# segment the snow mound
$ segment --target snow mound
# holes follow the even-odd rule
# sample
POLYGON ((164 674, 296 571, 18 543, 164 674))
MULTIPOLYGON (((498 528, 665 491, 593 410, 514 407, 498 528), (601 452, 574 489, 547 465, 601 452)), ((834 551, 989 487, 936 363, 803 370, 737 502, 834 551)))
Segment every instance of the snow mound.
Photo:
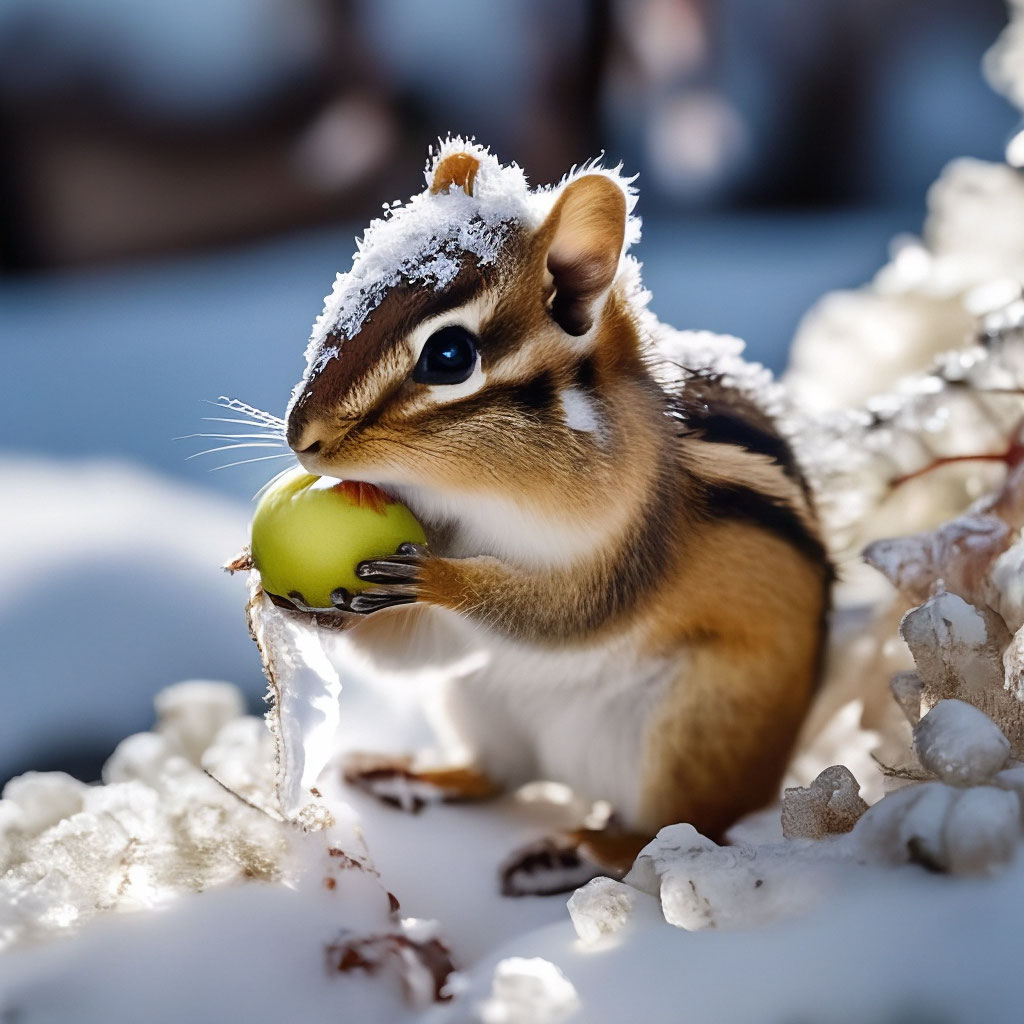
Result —
POLYGON ((500 962, 494 970, 490 997, 475 1008, 475 1020, 481 1024, 560 1024, 580 1009, 580 1001, 572 984, 554 963, 539 957, 528 958, 512 957, 500 962))
MULTIPOLYGON (((68 935, 95 916, 162 908, 189 919, 184 904, 197 893, 262 886, 242 907, 254 928, 294 930, 296 945, 320 973, 390 977, 398 982, 359 990, 369 1013, 395 1016, 405 1004, 422 1007, 440 998, 453 964, 432 923, 400 917, 398 900, 381 885, 350 809, 340 804, 314 820, 316 831, 288 822, 276 809, 273 737, 262 720, 242 715, 242 696, 229 684, 191 681, 167 688, 156 696, 157 721, 153 731, 130 736, 119 745, 103 769, 103 785, 89 786, 60 773, 30 773, 8 782, 0 803, 0 950, 24 946, 42 939, 68 935)), ((218 937, 234 933, 230 918, 203 914, 203 941, 215 950, 218 937)), ((171 924, 156 942, 175 943, 177 934, 171 924)), ((229 971, 233 949, 225 947, 217 954, 229 971)), ((101 932, 87 931, 86 951, 101 932)))
MULTIPOLYGON (((119 745, 105 767, 106 786, 88 786, 60 773, 32 773, 9 781, 0 800, 0 823, 3 839, 0 867, 0 946, 6 947, 67 929, 101 912, 158 907, 183 894, 247 879, 282 881, 291 878, 298 868, 291 842, 279 823, 224 789, 201 769, 196 741, 203 734, 213 737, 229 707, 236 715, 241 708, 240 694, 223 684, 191 682, 163 691, 156 700, 163 713, 154 732, 129 737, 119 745)), ((271 749, 263 729, 244 753, 254 775, 263 774, 271 749)))

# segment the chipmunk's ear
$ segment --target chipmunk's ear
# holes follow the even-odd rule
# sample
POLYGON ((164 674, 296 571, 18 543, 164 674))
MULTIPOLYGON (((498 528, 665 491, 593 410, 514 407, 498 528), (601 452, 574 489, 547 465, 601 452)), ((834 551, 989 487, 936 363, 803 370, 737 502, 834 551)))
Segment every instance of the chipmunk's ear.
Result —
POLYGON ((593 324, 598 301, 611 285, 616 275, 623 246, 627 216, 626 197, 621 187, 605 175, 588 174, 573 181, 566 186, 540 231, 542 239, 547 239, 547 268, 553 278, 554 292, 551 304, 551 315, 567 333, 576 336, 584 335, 593 324))
POLYGON ((467 195, 472 196, 475 178, 481 162, 473 155, 463 152, 456 152, 450 154, 440 161, 435 169, 430 189, 432 194, 437 194, 448 189, 453 185, 461 187, 467 195))

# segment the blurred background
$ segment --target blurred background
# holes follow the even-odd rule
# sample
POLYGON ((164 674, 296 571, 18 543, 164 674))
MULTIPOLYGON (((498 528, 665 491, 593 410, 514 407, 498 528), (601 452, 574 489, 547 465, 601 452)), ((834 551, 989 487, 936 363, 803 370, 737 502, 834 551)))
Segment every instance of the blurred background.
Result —
POLYGON ((0 0, 0 696, 0 781, 24 769, 64 769, 92 779, 118 738, 149 725, 153 692, 184 677, 226 678, 244 685, 256 707, 264 685, 243 618, 244 584, 216 571, 245 541, 250 497, 279 461, 208 470, 249 455, 186 457, 210 445, 180 436, 213 429, 202 417, 223 413, 205 402, 229 394, 280 415, 300 370, 306 337, 336 272, 349 267, 354 237, 385 202, 420 191, 427 144, 449 132, 475 136, 538 183, 557 181, 571 165, 601 152, 640 176, 641 256, 656 313, 676 325, 739 334, 752 356, 780 370, 799 317, 824 290, 862 283, 884 261, 890 236, 920 227, 927 185, 954 155, 999 159, 1015 115, 983 82, 978 63, 1006 20, 999 0, 431 0, 0 0))

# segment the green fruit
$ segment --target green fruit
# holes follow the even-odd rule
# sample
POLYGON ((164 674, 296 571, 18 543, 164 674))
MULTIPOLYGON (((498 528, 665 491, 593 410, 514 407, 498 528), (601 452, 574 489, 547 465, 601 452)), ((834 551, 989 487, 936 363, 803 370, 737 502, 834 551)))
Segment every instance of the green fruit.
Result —
POLYGON ((274 483, 263 495, 253 517, 251 543, 253 561, 261 575, 264 590, 284 598, 297 590, 311 607, 330 607, 330 593, 340 586, 355 594, 369 585, 355 577, 355 567, 363 560, 393 554, 402 542, 425 543, 424 531, 406 507, 372 485, 313 476, 298 468, 274 483))

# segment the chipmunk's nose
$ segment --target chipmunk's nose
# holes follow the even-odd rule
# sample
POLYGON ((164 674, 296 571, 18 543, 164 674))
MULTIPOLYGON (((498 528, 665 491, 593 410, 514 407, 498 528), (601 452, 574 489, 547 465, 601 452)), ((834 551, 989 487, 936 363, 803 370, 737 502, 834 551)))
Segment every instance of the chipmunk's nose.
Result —
POLYGON ((320 450, 326 437, 326 430, 323 424, 316 421, 304 423, 292 416, 287 424, 286 439, 288 444, 296 454, 314 454, 320 450))

